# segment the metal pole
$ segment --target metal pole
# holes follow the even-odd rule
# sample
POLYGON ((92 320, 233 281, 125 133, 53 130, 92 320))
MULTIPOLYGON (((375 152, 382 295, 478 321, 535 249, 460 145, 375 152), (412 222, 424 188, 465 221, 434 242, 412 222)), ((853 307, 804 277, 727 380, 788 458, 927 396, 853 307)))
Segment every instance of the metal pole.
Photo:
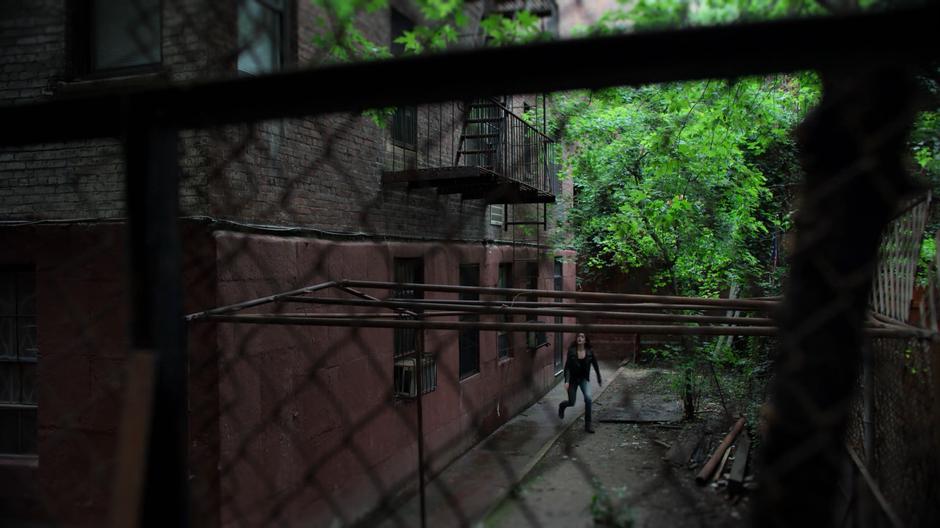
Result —
POLYGON ((132 348, 137 351, 149 351, 155 356, 156 372, 142 511, 139 520, 140 526, 189 526, 189 490, 187 474, 187 362, 182 304, 181 268, 182 254, 178 228, 178 183, 177 130, 153 124, 149 113, 132 113, 126 116, 124 142, 127 175, 126 182, 128 218, 129 275, 132 298, 131 336, 132 348))
MULTIPOLYGON (((682 310, 713 311, 716 307, 694 304, 630 303, 569 303, 549 301, 523 301, 511 300, 489 301, 454 299, 421 299, 417 301, 407 301, 390 298, 383 300, 376 300, 376 302, 388 302, 397 304, 401 302, 419 303, 426 307, 434 307, 438 305, 459 305, 462 309, 466 306, 476 306, 496 308, 506 307, 517 308, 556 308, 576 310, 582 312, 591 312, 622 309, 641 310, 682 310)), ((345 304, 354 301, 350 299, 305 297, 299 296, 287 296, 279 299, 284 302, 297 302, 321 304, 345 304)), ((893 325, 869 319, 869 323, 884 326, 893 325)), ((766 310, 758 309, 735 309, 739 311, 759 312, 766 310)), ((766 309, 774 309, 777 305, 769 304, 766 309)), ((898 323, 893 326, 908 326, 902 323, 898 323)), ((517 293, 516 298, 522 296, 517 293)))
POLYGON ((415 352, 416 356, 415 368, 417 397, 417 429, 418 451, 418 465, 421 527, 426 528, 426 507, 425 484, 424 449, 423 426, 423 410, 422 406, 423 380, 424 371, 423 366, 423 332, 418 331, 416 338, 416 348, 415 352))
POLYGON ((283 293, 263 297, 243 302, 212 309, 192 314, 186 316, 187 321, 201 318, 210 315, 235 312, 261 305, 282 300, 286 297, 298 296, 301 294, 310 293, 335 286, 337 284, 333 281, 329 281, 324 283, 314 285, 283 293))
POLYGON ((384 289, 405 288, 426 291, 433 291, 457 293, 476 293, 505 296, 517 294, 550 298, 558 297, 580 299, 637 302, 691 302, 709 306, 728 307, 771 308, 777 304, 771 301, 738 299, 704 298, 696 298, 676 296, 590 292, 577 292, 531 289, 498 288, 406 283, 354 280, 343 280, 338 283, 343 286, 384 289))
MULTIPOLYGON (((433 314, 437 316, 456 315, 455 310, 467 313, 505 315, 529 315, 572 316, 585 319, 607 318, 644 321, 685 322, 720 324, 739 324, 749 326, 773 326, 773 321, 768 318, 756 318, 655 313, 580 310, 576 309, 530 308, 516 308, 508 305, 486 306, 435 303, 427 304, 421 302, 393 301, 371 301, 348 299, 321 299, 297 297, 285 298, 288 303, 293 301, 314 304, 361 306, 369 306, 379 308, 402 309, 415 309, 434 308, 440 311, 433 314)), ((362 314, 349 313, 347 314, 329 314, 333 317, 349 317, 361 316, 377 317, 381 314, 360 313, 362 314)), ((319 317, 326 317, 328 314, 315 314, 319 317)))
MULTIPOLYGON (((777 327, 759 326, 738 327, 732 326, 687 326, 665 325, 629 325, 584 323, 580 324, 561 324, 538 322, 508 323, 500 322, 465 321, 426 321, 383 319, 318 317, 314 316, 256 315, 211 315, 198 321, 206 321, 257 324, 289 324, 305 326, 328 326, 362 328, 403 328, 449 330, 475 329, 485 331, 547 331, 601 333, 614 334, 620 333, 633 334, 682 335, 731 335, 776 336, 780 333, 777 327)), ((931 337, 933 332, 913 327, 907 328, 863 328, 864 335, 874 337, 911 337, 924 338, 931 337)))

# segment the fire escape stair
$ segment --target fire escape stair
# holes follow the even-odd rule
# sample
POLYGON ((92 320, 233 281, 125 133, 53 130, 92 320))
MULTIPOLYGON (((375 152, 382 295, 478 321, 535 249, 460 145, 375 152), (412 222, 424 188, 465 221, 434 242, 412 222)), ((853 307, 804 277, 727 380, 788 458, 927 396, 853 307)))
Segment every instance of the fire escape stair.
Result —
POLYGON ((554 203, 555 197, 551 190, 544 190, 501 174, 498 168, 501 144, 508 125, 504 107, 495 102, 475 102, 466 104, 461 133, 455 147, 453 167, 423 167, 383 172, 382 184, 407 184, 407 189, 436 188, 439 195, 459 194, 462 200, 483 200, 489 204, 554 203))

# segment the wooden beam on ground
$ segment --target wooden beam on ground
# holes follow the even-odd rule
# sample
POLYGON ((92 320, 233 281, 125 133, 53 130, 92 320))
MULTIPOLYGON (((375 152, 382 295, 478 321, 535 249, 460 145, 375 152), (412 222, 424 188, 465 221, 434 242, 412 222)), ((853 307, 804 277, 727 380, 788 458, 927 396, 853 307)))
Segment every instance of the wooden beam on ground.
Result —
POLYGON ((740 437, 736 445, 735 452, 735 456, 728 482, 728 490, 732 493, 736 493, 742 489, 746 471, 750 448, 750 438, 746 431, 740 437))

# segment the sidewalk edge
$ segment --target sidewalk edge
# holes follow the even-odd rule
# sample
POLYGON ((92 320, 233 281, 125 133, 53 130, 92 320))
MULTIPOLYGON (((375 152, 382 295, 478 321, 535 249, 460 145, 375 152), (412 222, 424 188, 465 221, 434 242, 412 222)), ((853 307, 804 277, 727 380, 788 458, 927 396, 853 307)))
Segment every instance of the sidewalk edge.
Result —
MULTIPOLYGON (((529 474, 534 468, 545 456, 558 439, 572 427, 584 413, 583 406, 579 408, 577 416, 573 420, 563 427, 549 440, 541 447, 518 475, 514 484, 506 489, 504 493, 488 507, 480 517, 471 524, 475 527, 482 527, 487 519, 497 510, 501 507, 506 500, 512 493, 515 488, 526 479, 529 474)), ((594 398, 601 396, 612 383, 615 379, 619 377, 624 369, 630 362, 627 360, 621 362, 618 368, 610 378, 607 383, 600 388, 594 398)))

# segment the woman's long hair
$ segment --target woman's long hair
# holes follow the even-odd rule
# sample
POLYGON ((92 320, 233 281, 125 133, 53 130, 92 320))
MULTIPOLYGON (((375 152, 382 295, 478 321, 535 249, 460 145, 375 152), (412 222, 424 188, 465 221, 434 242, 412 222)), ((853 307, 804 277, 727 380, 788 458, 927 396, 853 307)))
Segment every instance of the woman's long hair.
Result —
MULTIPOLYGON (((584 333, 585 339, 585 350, 592 351, 592 347, 590 339, 588 334, 584 333)), ((576 334, 576 339, 570 345, 568 349, 569 352, 576 351, 577 347, 577 332, 576 334)), ((582 331, 578 333, 583 333, 582 331)))

